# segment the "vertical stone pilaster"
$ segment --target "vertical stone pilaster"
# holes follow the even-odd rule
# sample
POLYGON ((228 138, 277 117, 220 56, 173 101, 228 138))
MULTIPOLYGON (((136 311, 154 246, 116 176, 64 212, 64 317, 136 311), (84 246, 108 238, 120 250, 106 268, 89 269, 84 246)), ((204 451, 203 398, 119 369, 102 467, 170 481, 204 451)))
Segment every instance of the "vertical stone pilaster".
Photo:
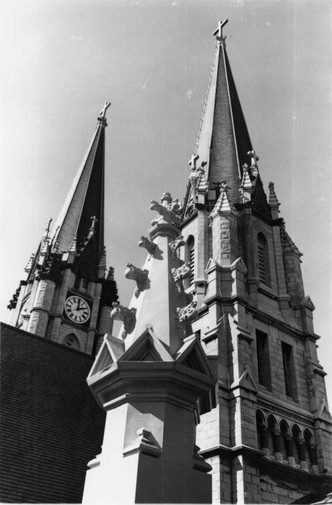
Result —
POLYGON ((71 278, 72 272, 71 268, 67 268, 64 272, 62 282, 58 299, 56 304, 52 326, 50 337, 51 340, 56 341, 59 334, 60 327, 62 323, 62 317, 64 306, 65 301, 69 285, 71 278))
POLYGON ((43 279, 38 282, 38 287, 36 291, 35 297, 33 301, 31 313, 27 331, 28 331, 39 336, 44 337, 46 333, 47 325, 49 318, 50 310, 52 305, 55 288, 55 283, 50 280, 45 280, 43 279))

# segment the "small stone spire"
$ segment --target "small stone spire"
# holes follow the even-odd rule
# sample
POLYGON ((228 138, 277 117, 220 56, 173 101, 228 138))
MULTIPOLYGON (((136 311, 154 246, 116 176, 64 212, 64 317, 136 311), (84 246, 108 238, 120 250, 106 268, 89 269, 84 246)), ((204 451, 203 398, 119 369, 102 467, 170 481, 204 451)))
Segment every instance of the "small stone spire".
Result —
POLYGON ((249 169, 248 165, 244 164, 242 167, 242 172, 243 172, 241 185, 240 190, 240 191, 242 198, 242 203, 246 203, 251 201, 251 197, 254 187, 250 178, 248 169, 249 169))
POLYGON ((280 203, 279 202, 274 189, 274 183, 272 182, 270 182, 268 188, 269 186, 269 204, 271 208, 272 217, 273 219, 277 219, 278 218, 279 210, 280 203))
POLYGON ((106 262, 106 247, 104 247, 103 252, 101 256, 100 261, 98 265, 98 278, 100 279, 104 277, 106 270, 107 267, 106 262))
POLYGON ((221 183, 220 192, 220 194, 218 199, 211 214, 211 218, 218 214, 226 213, 230 213, 233 210, 235 210, 233 205, 229 197, 228 192, 229 188, 227 186, 226 180, 221 183))

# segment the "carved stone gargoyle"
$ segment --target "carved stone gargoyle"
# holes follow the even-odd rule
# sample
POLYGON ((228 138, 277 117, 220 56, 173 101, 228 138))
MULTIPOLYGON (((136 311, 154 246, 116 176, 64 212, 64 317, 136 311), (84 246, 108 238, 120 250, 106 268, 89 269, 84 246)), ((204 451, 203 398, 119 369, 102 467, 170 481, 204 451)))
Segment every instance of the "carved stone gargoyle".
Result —
POLYGON ((153 256, 154 253, 157 247, 157 246, 154 242, 150 241, 147 237, 142 236, 139 241, 138 244, 139 247, 142 247, 146 249, 150 255, 150 257, 153 256))
POLYGON ((151 223, 153 225, 161 223, 165 223, 174 224, 177 226, 179 226, 181 222, 181 212, 182 208, 180 203, 179 203, 178 199, 173 200, 171 193, 165 192, 161 199, 161 204, 154 200, 151 201, 150 210, 154 210, 158 212, 159 216, 154 219, 151 223))
POLYGON ((135 280, 137 285, 137 287, 135 291, 135 295, 136 299, 139 296, 141 292, 149 288, 150 286, 150 281, 148 277, 148 270, 145 269, 143 270, 137 267, 130 263, 128 263, 125 272, 125 277, 128 279, 135 280))
POLYGON ((113 302, 112 306, 111 315, 110 313, 111 318, 115 320, 119 320, 123 322, 123 326, 124 328, 121 336, 124 340, 134 329, 136 324, 136 309, 134 308, 128 309, 130 308, 125 307, 118 302, 113 302))

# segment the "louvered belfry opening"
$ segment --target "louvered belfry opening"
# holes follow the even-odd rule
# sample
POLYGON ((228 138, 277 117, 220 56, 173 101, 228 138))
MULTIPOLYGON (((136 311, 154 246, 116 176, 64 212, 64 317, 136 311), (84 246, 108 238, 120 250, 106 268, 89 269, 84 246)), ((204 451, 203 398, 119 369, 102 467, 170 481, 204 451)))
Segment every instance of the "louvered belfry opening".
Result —
POLYGON ((270 276, 269 259, 268 246, 267 241, 265 237, 262 233, 259 233, 257 237, 257 248, 258 266, 259 278, 262 283, 270 287, 270 276))
POLYGON ((189 286, 190 286, 194 284, 195 266, 195 244, 194 237, 190 236, 187 243, 188 261, 190 268, 189 286))

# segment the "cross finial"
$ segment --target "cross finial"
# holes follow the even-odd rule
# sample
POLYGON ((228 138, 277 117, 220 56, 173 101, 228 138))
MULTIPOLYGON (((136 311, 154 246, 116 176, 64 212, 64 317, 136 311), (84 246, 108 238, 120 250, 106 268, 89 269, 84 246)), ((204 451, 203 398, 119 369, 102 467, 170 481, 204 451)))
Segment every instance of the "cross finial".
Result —
POLYGON ((196 162, 199 158, 199 155, 197 154, 192 154, 192 155, 188 163, 189 166, 190 164, 191 169, 194 170, 196 169, 196 162))
POLYGON ((226 40, 225 39, 225 37, 223 37, 222 28, 228 23, 228 19, 223 20, 225 21, 218 21, 218 25, 217 29, 213 32, 213 35, 216 36, 217 40, 222 41, 226 40))

